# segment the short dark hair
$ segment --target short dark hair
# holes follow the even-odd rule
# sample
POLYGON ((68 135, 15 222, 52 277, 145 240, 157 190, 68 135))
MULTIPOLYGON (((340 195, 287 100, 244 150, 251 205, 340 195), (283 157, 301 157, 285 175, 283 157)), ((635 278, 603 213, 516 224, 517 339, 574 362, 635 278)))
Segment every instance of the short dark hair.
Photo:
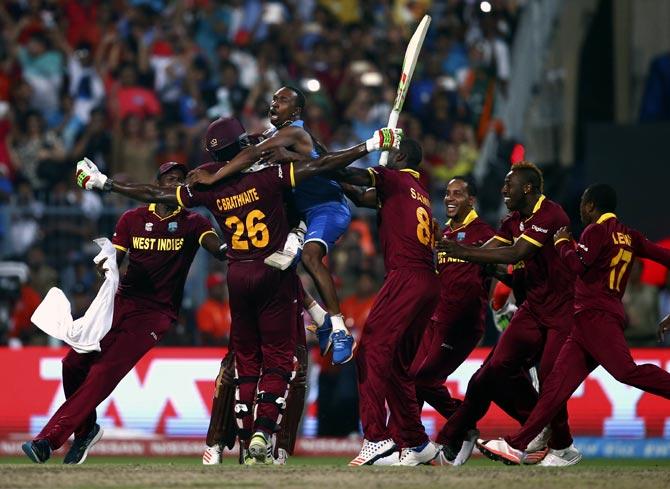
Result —
POLYGON ((469 175, 458 175, 453 177, 450 181, 453 180, 457 180, 461 181, 465 183, 467 187, 468 195, 472 197, 476 197, 478 189, 475 180, 469 175))
POLYGON ((423 157, 423 153, 421 145, 416 140, 409 138, 403 138, 400 143, 399 148, 400 152, 406 155, 407 166, 411 168, 417 168, 421 164, 423 157))
POLYGON ((304 109, 306 103, 306 99, 304 93, 299 89, 293 86, 286 85, 284 88, 288 89, 295 93, 296 97, 296 101, 295 104, 298 108, 303 109, 304 109))
POLYGON ((616 210, 617 202, 617 197, 615 189, 607 184, 597 183, 589 186, 584 193, 584 201, 593 203, 597 210, 604 213, 613 212, 616 210))
POLYGON ((521 162, 513 164, 511 170, 517 173, 522 177, 524 185, 529 183, 538 193, 543 193, 544 189, 544 182, 542 172, 535 164, 527 161, 521 161, 521 162))

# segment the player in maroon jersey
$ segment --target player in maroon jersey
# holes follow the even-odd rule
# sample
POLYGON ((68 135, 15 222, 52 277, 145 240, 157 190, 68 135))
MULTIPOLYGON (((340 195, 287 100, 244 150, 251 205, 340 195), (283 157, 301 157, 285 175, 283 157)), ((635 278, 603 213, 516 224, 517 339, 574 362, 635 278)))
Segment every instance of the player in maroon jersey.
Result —
MULTIPOLYGON (((551 238, 557 230, 569 224, 569 219, 561 207, 542 195, 543 184, 541 172, 536 166, 525 162, 514 165, 506 177, 502 192, 504 201, 510 212, 495 237, 481 248, 463 246, 455 241, 443 241, 437 247, 451 257, 481 263, 517 264, 523 262, 526 299, 515 314, 492 353, 470 380, 464 401, 438 434, 437 442, 443 445, 443 451, 447 460, 454 460, 462 449, 469 453, 459 456, 464 462, 468 458, 476 439, 475 425, 484 415, 493 399, 517 420, 525 421, 537 401, 537 394, 525 369, 539 357, 540 388, 548 375, 560 350, 572 328, 572 317, 574 290, 574 274, 561 259, 551 243, 551 238)), ((567 412, 564 402, 551 422, 550 449, 564 458, 574 459, 582 456, 573 445, 567 421, 567 412)))
MULTIPOLYGON (((446 418, 450 417, 460 404, 461 400, 453 399, 444 384, 448 376, 458 368, 477 345, 483 336, 490 281, 482 266, 438 253, 437 264, 440 280, 440 298, 424 335, 410 372, 415 379, 418 403, 427 402, 446 418)), ((449 219, 442 236, 468 246, 481 246, 494 236, 495 232, 489 225, 479 218, 474 208, 477 191, 474 180, 464 177, 455 177, 447 185, 444 201, 449 219)))
MULTIPOLYGON (((125 212, 118 221, 112 242, 117 249, 117 264, 121 264, 125 256, 129 256, 127 271, 121 280, 115 298, 113 323, 110 330, 100 342, 101 352, 78 354, 72 348, 63 360, 63 384, 66 400, 34 440, 23 444, 23 451, 36 463, 42 463, 74 433, 75 441, 63 460, 67 464, 83 464, 89 450, 102 436, 103 430, 96 422, 95 407, 104 400, 147 351, 157 344, 178 316, 186 277, 196 252, 200 245, 218 258, 222 258, 221 241, 208 220, 200 215, 166 203, 154 203, 125 212)), ((174 193, 178 185, 184 184, 187 168, 179 163, 167 162, 160 167, 157 178, 160 191, 174 193)))
MULTIPOLYGON (((604 184, 595 184, 586 189, 581 199, 580 210, 582 222, 586 226, 576 247, 566 226, 554 233, 554 244, 561 258, 578 277, 576 281, 574 306, 575 327, 560 352, 551 373, 544 382, 537 404, 521 429, 511 436, 478 444, 481 451, 490 458, 510 464, 532 463, 523 452, 527 445, 555 415, 592 370, 601 365, 618 381, 660 396, 670 399, 670 373, 652 364, 637 365, 631 355, 624 336, 625 314, 621 299, 624 293, 633 262, 637 258, 648 258, 670 268, 670 251, 647 240, 642 234, 619 221, 615 214, 617 198, 613 188, 604 184)), ((663 323, 659 331, 663 332, 663 323)))
POLYGON ((228 245, 229 270, 227 275, 232 319, 231 344, 234 350, 238 389, 235 410, 238 418, 239 438, 248 443, 248 463, 272 463, 270 438, 280 425, 296 345, 297 277, 294 268, 282 270, 265 266, 264 259, 284 246, 289 230, 283 198, 300 182, 319 174, 342 168, 372 151, 397 148, 403 131, 385 128, 375 132, 369 140, 349 149, 326 155, 315 160, 262 167, 251 173, 239 173, 210 187, 201 188, 184 185, 171 192, 153 185, 115 182, 103 175, 92 162, 85 160, 77 163, 78 180, 82 186, 116 192, 141 201, 153 201, 188 207, 200 205, 207 207, 219 223, 228 245))
POLYGON ((347 185, 344 189, 356 205, 378 208, 378 227, 387 275, 374 303, 364 327, 356 359, 358 378, 360 414, 365 441, 359 455, 350 462, 351 466, 369 465, 390 456, 396 458, 390 462, 399 465, 416 465, 429 462, 439 454, 438 448, 429 441, 421 421, 415 386, 409 372, 425 329, 438 299, 439 285, 433 262, 433 224, 429 195, 420 180, 418 169, 422 159, 422 149, 415 140, 403 139, 399 151, 391 154, 388 167, 379 166, 366 170, 349 168, 341 172, 334 178, 352 185, 372 187, 364 191, 347 185), (390 412, 388 425, 386 403, 390 412))

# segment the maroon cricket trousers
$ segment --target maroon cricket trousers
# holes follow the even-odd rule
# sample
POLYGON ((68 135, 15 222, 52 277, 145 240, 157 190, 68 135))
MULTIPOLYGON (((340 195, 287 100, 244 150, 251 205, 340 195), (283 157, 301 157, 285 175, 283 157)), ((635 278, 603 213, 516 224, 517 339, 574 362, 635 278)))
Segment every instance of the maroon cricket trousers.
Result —
POLYGON ((400 448, 418 446, 428 440, 420 418, 420 410, 416 397, 415 385, 409 371, 427 324, 432 314, 439 295, 439 280, 434 271, 429 269, 399 268, 389 272, 368 316, 357 351, 356 360, 358 380, 360 418, 365 439, 373 442, 392 438, 400 448), (390 412, 388 427, 386 403, 390 412))
POLYGON ((410 371, 411 376, 415 379, 417 399, 421 407, 425 401, 445 418, 449 418, 461 404, 461 400, 452 398, 448 390, 444 384, 446 380, 467 358, 482 338, 484 330, 481 318, 481 308, 477 305, 475 309, 460 315, 454 308, 455 315, 447 320, 441 321, 431 320, 428 325, 410 371))
POLYGON ((109 396, 122 379, 149 350, 156 345, 174 321, 173 316, 164 312, 156 306, 118 295, 115 297, 113 322, 110 330, 100 342, 101 351, 82 354, 70 350, 63 360, 63 384, 66 400, 56 412, 34 440, 47 439, 53 451, 60 448, 73 432, 78 439, 84 437, 90 432, 96 420, 96 407, 109 396))
POLYGON ((260 260, 231 262, 229 267, 228 282, 231 317, 231 345, 234 350, 239 397, 238 402, 246 407, 245 411, 237 413, 242 421, 241 440, 247 440, 253 431, 260 430, 269 435, 277 430, 276 424, 283 409, 281 400, 287 396, 288 383, 294 366, 293 362, 297 339, 296 322, 298 307, 302 308, 302 304, 298 304, 298 280, 294 267, 283 272, 267 266, 260 260))
MULTIPOLYGON (((570 302, 565 305, 565 314, 560 314, 551 325, 542 324, 525 302, 516 312, 510 324, 487 359, 470 380, 463 403, 451 417, 438 434, 437 442, 443 444, 462 440, 468 430, 476 426, 476 424, 487 412, 491 402, 495 401, 502 409, 520 423, 524 423, 537 403, 538 395, 526 370, 539 359, 538 375, 542 392, 546 380, 554 365, 559 352, 572 329, 573 321, 571 314, 573 306, 570 302)), ((548 445, 552 448, 565 448, 572 443, 565 401, 557 410, 556 415, 551 419, 552 435, 548 445)))
POLYGON ((575 315, 575 328, 560 352, 552 371, 544 383, 538 402, 531 414, 520 430, 506 439, 511 446, 524 450, 528 444, 558 412, 577 388, 598 365, 602 365, 617 381, 666 398, 670 400, 670 373, 652 364, 637 365, 632 357, 623 333, 624 326, 620 318, 602 310, 586 310, 575 315))

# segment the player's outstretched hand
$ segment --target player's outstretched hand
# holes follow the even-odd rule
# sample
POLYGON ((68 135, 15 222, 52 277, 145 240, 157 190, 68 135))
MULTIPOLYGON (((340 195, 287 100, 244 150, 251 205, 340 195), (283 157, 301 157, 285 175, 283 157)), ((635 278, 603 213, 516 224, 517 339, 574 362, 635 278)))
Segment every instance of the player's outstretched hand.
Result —
POLYGON ((108 179, 108 177, 102 173, 92 161, 87 158, 85 158, 77 163, 76 172, 76 182, 78 186, 87 190, 96 189, 102 190, 108 179))
POLYGON ((368 152, 377 151, 386 151, 396 149, 398 149, 403 136, 403 132, 402 129, 388 128, 382 128, 374 132, 371 138, 366 141, 366 148, 368 152))
POLYGON ((205 170, 199 168, 190 171, 187 175, 186 179, 186 183, 189 185, 203 184, 204 185, 210 185, 217 181, 213 174, 210 173, 205 170))
POLYGON ((562 240, 572 240, 572 237, 569 228, 566 226, 560 228, 554 233, 553 240, 555 244, 559 241, 562 240))
POLYGON ((669 331, 670 329, 670 314, 669 314, 660 322, 657 333, 658 341, 663 343, 664 339, 665 333, 669 331))

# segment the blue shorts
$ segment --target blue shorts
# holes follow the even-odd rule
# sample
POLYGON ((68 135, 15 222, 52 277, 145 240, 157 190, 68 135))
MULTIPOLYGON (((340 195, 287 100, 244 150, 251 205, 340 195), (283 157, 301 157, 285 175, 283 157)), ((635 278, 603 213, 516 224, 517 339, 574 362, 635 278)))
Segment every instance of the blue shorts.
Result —
POLYGON ((330 204, 319 205, 308 210, 305 215, 307 227, 307 231, 305 235, 305 243, 313 241, 321 243, 326 249, 326 254, 332 246, 344 233, 347 229, 351 221, 351 212, 348 205, 339 203, 328 203, 330 204))

